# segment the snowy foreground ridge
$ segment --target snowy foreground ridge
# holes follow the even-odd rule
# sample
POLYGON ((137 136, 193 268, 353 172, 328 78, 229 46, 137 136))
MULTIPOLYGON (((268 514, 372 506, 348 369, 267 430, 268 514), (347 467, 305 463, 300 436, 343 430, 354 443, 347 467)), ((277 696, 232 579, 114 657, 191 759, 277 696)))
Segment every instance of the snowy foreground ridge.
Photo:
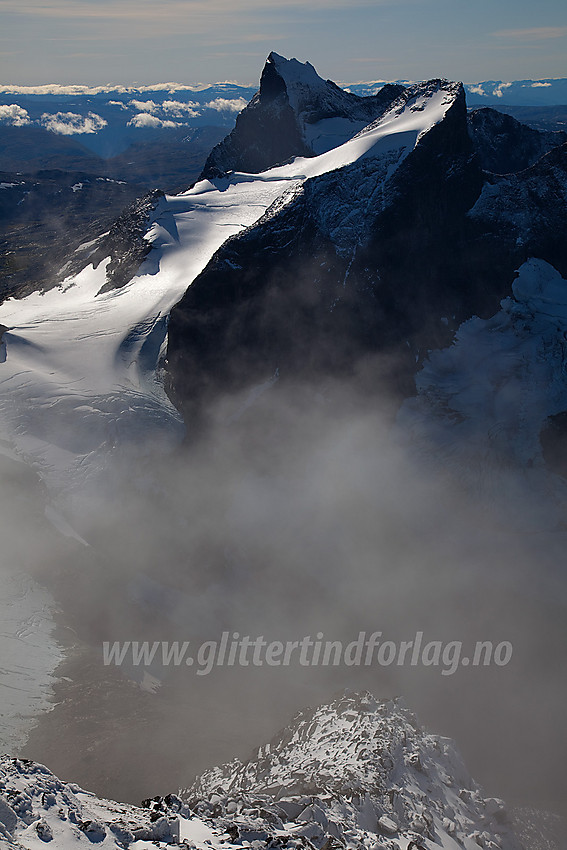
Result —
POLYGON ((300 713, 271 743, 259 748, 248 763, 234 762, 204 774, 188 791, 146 801, 143 808, 102 800, 72 784, 63 783, 41 765, 4 756, 0 761, 0 835, 0 846, 20 848, 96 846, 147 850, 174 845, 204 850, 262 850, 268 848, 323 850, 354 848, 361 850, 476 850, 480 847, 507 850, 522 850, 502 800, 486 798, 468 774, 451 740, 426 733, 400 701, 380 701, 367 694, 346 694, 327 705, 300 713))
POLYGON ((134 278, 123 288, 105 289, 108 260, 89 266, 46 293, 36 292, 21 300, 12 299, 0 305, 0 324, 6 328, 0 338, 0 438, 37 471, 61 506, 67 508, 72 496, 76 510, 85 485, 99 485, 114 458, 143 454, 146 449, 175 445, 184 434, 181 419, 165 394, 159 379, 159 365, 164 355, 169 311, 223 243, 291 199, 307 180, 369 157, 384 162, 385 182, 430 129, 441 121, 460 93, 460 84, 435 81, 410 88, 387 112, 359 132, 351 126, 339 145, 314 157, 296 157, 293 161, 258 174, 232 172, 228 177, 201 181, 184 194, 162 198, 152 215, 144 238, 154 247, 134 278))

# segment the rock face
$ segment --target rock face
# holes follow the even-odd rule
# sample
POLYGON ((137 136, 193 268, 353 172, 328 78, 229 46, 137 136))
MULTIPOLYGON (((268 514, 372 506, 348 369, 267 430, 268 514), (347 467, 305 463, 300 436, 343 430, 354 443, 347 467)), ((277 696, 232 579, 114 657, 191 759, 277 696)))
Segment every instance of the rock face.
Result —
MULTIPOLYGON (((260 747, 248 762, 235 761, 204 773, 187 791, 144 800, 141 808, 99 799, 73 784, 63 783, 42 765, 5 756, 0 761, 0 832, 11 847, 34 848, 53 841, 53 847, 70 847, 88 842, 107 847, 183 846, 203 850, 229 850, 308 847, 317 850, 356 847, 378 850, 449 850, 487 848, 494 850, 522 850, 504 802, 486 797, 468 774, 451 740, 427 734, 400 700, 377 700, 368 693, 346 693, 326 705, 301 712, 270 743, 260 747)), ((538 815, 532 811, 530 824, 538 815)))
POLYGON ((334 82, 321 80, 311 64, 286 59, 272 52, 268 58, 261 77, 259 90, 238 117, 235 129, 213 149, 206 162, 201 179, 216 178, 234 170, 257 173, 289 160, 293 156, 312 156, 331 148, 351 137, 383 112, 405 89, 400 85, 387 85, 375 96, 361 97, 342 90, 334 82))
POLYGON ((500 174, 506 174, 523 170, 532 166, 535 162, 554 148, 567 142, 567 133, 560 131, 538 131, 521 123, 513 117, 488 107, 473 110, 468 116, 469 128, 474 148, 484 170, 500 174))
POLYGON ((449 463, 488 500, 503 483, 494 473, 494 466, 506 471, 508 486, 525 476, 541 508, 532 505, 514 521, 524 529, 561 523, 567 473, 567 390, 563 376, 567 359, 567 282, 550 263, 533 259, 521 265, 509 297, 502 300, 500 309, 488 319, 473 317, 460 326, 450 347, 430 352, 416 378, 417 396, 404 402, 398 415, 398 424, 411 440, 414 451, 433 452, 444 463, 449 463), (493 465, 478 464, 478 456, 492 459, 493 465), (556 508, 552 509, 548 498, 553 492, 556 508))
POLYGON ((193 405, 205 385, 215 391, 237 387, 240 379, 253 383, 275 374, 309 376, 349 371, 359 357, 397 345, 422 330, 424 311, 470 310, 479 300, 473 292, 463 298, 463 282, 449 273, 457 258, 465 214, 482 189, 482 175, 467 131, 464 92, 459 84, 436 80, 408 89, 386 113, 392 139, 390 151, 370 153, 350 165, 308 180, 281 208, 275 205, 255 226, 225 243, 171 314, 168 355, 171 393, 183 410, 189 398, 193 405), (423 110, 437 98, 446 102, 444 118, 420 137, 414 149, 404 159, 400 154, 407 112, 423 110))

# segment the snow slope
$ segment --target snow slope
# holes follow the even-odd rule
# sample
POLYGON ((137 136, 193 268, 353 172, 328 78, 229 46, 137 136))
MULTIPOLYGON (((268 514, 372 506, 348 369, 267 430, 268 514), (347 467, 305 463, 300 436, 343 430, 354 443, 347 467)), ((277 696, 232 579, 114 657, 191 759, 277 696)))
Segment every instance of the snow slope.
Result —
POLYGON ((301 158, 259 174, 233 173, 214 182, 201 181, 184 194, 163 198, 155 211, 145 237, 154 247, 132 281, 122 288, 100 293, 105 283, 105 263, 88 267, 53 290, 0 304, 0 323, 8 329, 2 336, 0 363, 0 436, 12 442, 17 453, 37 470, 68 517, 72 500, 75 517, 85 509, 89 496, 102 486, 107 495, 111 482, 112 460, 125 459, 132 467, 148 451, 167 450, 182 438, 182 421, 166 396, 159 379, 159 365, 164 349, 169 311, 224 241, 255 223, 275 204, 279 209, 310 178, 339 169, 363 158, 386 156, 395 163, 388 168, 388 177, 433 125, 441 121, 460 91, 459 84, 436 81, 419 86, 399 99, 386 114, 340 146, 312 158, 301 158))

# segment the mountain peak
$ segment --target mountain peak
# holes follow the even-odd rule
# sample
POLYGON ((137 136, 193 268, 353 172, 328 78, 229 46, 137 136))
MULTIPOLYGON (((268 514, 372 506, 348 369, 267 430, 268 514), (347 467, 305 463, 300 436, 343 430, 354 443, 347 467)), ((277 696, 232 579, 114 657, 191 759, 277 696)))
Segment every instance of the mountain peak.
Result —
MULTIPOLYGON (((63 782, 43 766, 23 759, 0 757, 0 845, 21 848, 42 846, 47 843, 70 850, 88 843, 114 848, 186 846, 198 850, 240 850, 244 847, 325 850, 368 847, 381 850, 522 850, 511 816, 500 798, 484 798, 479 787, 470 779, 451 740, 426 734, 399 700, 376 700, 370 693, 345 693, 325 705, 299 712, 288 727, 270 743, 259 748, 250 764, 260 782, 226 784, 217 768, 197 780, 189 791, 144 799, 142 808, 101 799, 76 785, 63 782), (266 765, 281 773, 280 788, 265 787, 266 765), (364 766, 373 762, 374 783, 364 781, 364 766), (332 782, 325 781, 323 757, 327 753, 332 782), (310 774, 319 784, 305 782, 310 774)), ((525 821, 533 849, 558 847, 550 827, 561 833, 561 826, 530 810, 525 821)))
POLYGON ((283 163, 297 156, 310 157, 323 153, 345 142, 382 114, 405 91, 402 85, 385 85, 376 96, 362 97, 345 91, 331 81, 322 79, 312 65, 271 52, 267 59, 262 72, 259 90, 238 117, 234 130, 213 150, 206 163, 201 178, 211 179, 233 170, 257 173, 283 163))
POLYGON ((357 843, 373 835, 379 838, 376 847, 398 850, 409 847, 489 847, 521 850, 502 800, 484 797, 478 785, 471 779, 452 740, 426 733, 400 699, 377 699, 369 693, 345 692, 325 705, 299 712, 288 726, 266 744, 258 748, 248 762, 235 761, 204 773, 185 794, 191 809, 205 812, 208 800, 217 803, 232 800, 232 807, 248 811, 270 809, 287 823, 285 829, 310 829, 305 835, 318 847, 329 846, 329 839, 357 843))
POLYGON ((460 785, 470 787, 471 781, 450 742, 425 735, 416 718, 401 699, 376 699, 371 693, 345 691, 327 704, 298 712, 289 724, 267 744, 259 747, 247 762, 235 761, 206 773, 198 780, 200 793, 222 787, 230 791, 294 795, 316 794, 328 791, 347 795, 361 792, 380 793, 393 781, 399 781, 405 765, 418 765, 420 772, 430 761, 436 761, 440 753, 449 754, 453 774, 460 785))
POLYGON ((314 93, 324 91, 331 83, 324 81, 317 73, 314 67, 308 62, 303 63, 294 58, 288 59, 272 51, 266 61, 260 84, 260 92, 272 83, 274 74, 282 80, 292 108, 301 108, 302 101, 314 93))

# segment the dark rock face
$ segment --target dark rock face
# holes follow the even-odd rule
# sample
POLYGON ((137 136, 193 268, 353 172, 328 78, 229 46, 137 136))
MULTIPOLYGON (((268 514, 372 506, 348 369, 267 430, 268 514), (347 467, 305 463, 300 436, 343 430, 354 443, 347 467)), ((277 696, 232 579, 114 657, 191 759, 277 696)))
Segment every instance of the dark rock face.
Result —
POLYGON ((151 249, 151 244, 144 238, 151 213, 156 209, 160 199, 165 194, 160 190, 153 190, 132 204, 114 223, 107 236, 102 239, 96 251, 89 259, 95 266, 110 255, 110 260, 106 273, 107 283, 101 288, 100 294, 124 286, 130 281, 151 249))
POLYGON ((405 89, 401 85, 386 85, 376 96, 362 97, 344 91, 330 81, 323 81, 309 64, 302 65, 295 60, 287 61, 272 52, 266 63, 261 78, 259 90, 248 105, 239 115, 234 130, 210 153, 200 178, 207 179, 222 176, 232 170, 257 173, 284 162, 295 156, 314 156, 314 150, 305 137, 304 126, 328 118, 341 117, 366 124, 379 116, 405 89), (305 75, 305 82, 285 78, 298 72, 305 75))
POLYGON ((521 171, 533 165, 537 160, 557 146, 567 142, 567 132, 538 131, 521 123, 511 116, 487 107, 474 110, 468 115, 469 129, 474 147, 484 170, 500 174, 506 174, 521 171))
POLYGON ((0 173, 0 224, 0 301, 12 296, 23 297, 38 289, 47 290, 62 281, 74 262, 74 253, 81 244, 95 239, 100 233, 108 230, 122 211, 145 191, 139 186, 88 173, 57 170, 45 170, 32 174, 0 173))
MULTIPOLYGON (((413 393, 413 377, 427 351, 450 343, 454 327, 475 314, 485 318, 498 311, 500 300, 508 294, 516 270, 530 255, 548 260, 565 275, 567 259, 567 158, 564 146, 553 150, 529 168, 515 175, 499 176, 485 173, 468 129, 464 92, 461 88, 442 121, 431 129, 385 183, 385 159, 368 158, 331 173, 308 180, 290 203, 223 245, 170 315, 167 389, 189 423, 198 421, 203 405, 219 392, 239 390, 277 374, 283 379, 351 375, 363 359, 386 352, 393 356, 390 383, 400 398, 413 393)), ((431 81, 427 87, 441 86, 440 81, 431 81)))
POLYGON ((515 270, 531 256, 547 260, 565 277, 567 270, 567 144, 563 144, 546 154, 531 167, 517 174, 503 175, 487 175, 480 198, 470 213, 470 218, 476 225, 476 232, 480 231, 481 244, 492 250, 494 258, 501 257, 498 265, 504 269, 510 269, 510 259, 515 270))
POLYGON ((547 466, 551 471, 567 478, 567 412, 562 412, 553 416, 549 417, 540 435, 540 440, 544 459, 547 466))

